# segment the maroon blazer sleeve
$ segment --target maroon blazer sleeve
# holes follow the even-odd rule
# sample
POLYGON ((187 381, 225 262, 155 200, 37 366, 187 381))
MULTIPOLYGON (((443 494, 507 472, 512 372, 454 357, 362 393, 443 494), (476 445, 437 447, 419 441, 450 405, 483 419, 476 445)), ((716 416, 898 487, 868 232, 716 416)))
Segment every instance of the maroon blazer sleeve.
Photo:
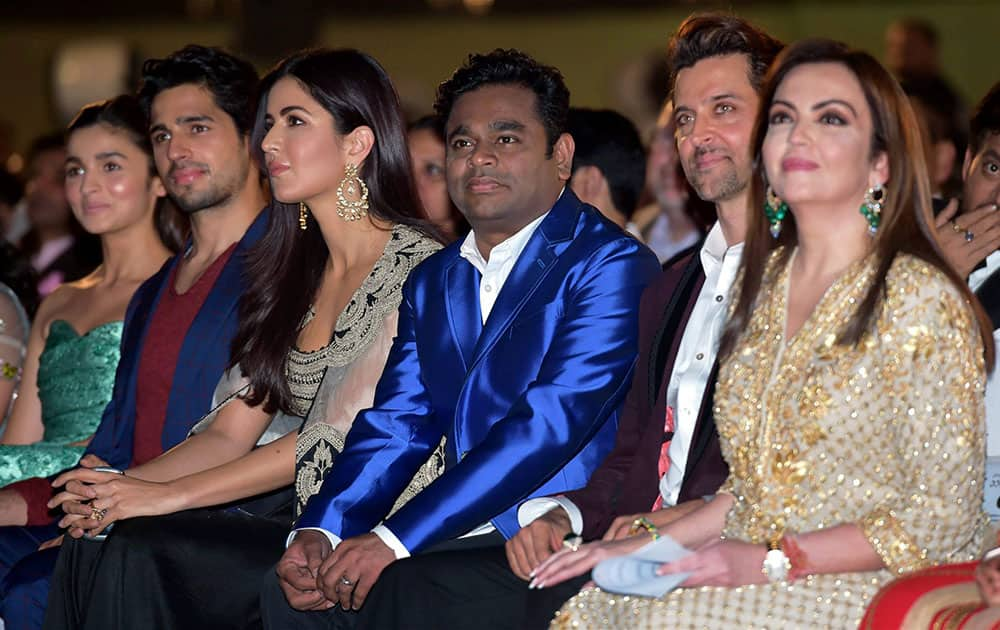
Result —
POLYGON ((651 508, 658 492, 657 465, 663 430, 663 418, 656 418, 650 408, 649 373, 654 340, 662 321, 665 307, 681 276, 688 257, 664 271, 644 292, 640 304, 639 331, 639 351, 631 387, 626 397, 620 416, 615 446, 584 488, 566 493, 567 497, 581 510, 584 525, 582 535, 587 540, 601 537, 619 513, 618 503, 627 498, 629 504, 647 504, 651 508))

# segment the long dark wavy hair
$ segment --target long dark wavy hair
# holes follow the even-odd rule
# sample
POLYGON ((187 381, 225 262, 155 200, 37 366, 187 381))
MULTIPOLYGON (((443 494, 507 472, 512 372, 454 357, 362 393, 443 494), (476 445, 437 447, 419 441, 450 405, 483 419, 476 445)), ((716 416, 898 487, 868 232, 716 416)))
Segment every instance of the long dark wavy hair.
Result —
MULTIPOLYGON (((321 49, 299 52, 280 62, 262 81, 257 113, 252 135, 252 146, 258 165, 265 164, 261 143, 266 134, 265 119, 269 91, 280 78, 293 77, 333 118, 337 133, 346 135, 362 125, 371 128, 375 139, 371 152, 360 167, 359 174, 369 188, 369 215, 381 223, 407 225, 440 242, 437 231, 427 220, 414 185, 406 139, 406 128, 397 93, 385 70, 370 55, 351 49, 321 49)), ((274 201, 267 233, 247 254, 248 287, 240 302, 240 324, 232 344, 231 363, 240 366, 251 382, 251 392, 245 400, 250 405, 263 404, 264 412, 271 413, 279 409, 289 413, 291 396, 285 376, 286 355, 297 339, 300 326, 319 287, 329 253, 318 225, 310 213, 306 231, 298 226, 298 205, 274 201)))
MULTIPOLYGON (((98 125, 103 125, 125 134, 134 145, 142 150, 148 158, 150 175, 157 175, 153 158, 153 151, 148 132, 148 119, 138 99, 132 95, 123 94, 111 99, 87 105, 81 109, 67 127, 66 139, 76 131, 98 125)), ((173 253, 179 252, 188 236, 189 224, 187 217, 182 215, 168 197, 162 197, 157 200, 154 210, 154 226, 161 241, 173 253)))
POLYGON ((783 245, 785 261, 798 242, 794 214, 786 215, 779 239, 771 238, 763 207, 767 183, 761 153, 769 124, 769 111, 777 89, 791 70, 803 64, 834 63, 843 65, 856 77, 865 96, 872 120, 871 157, 884 153, 888 156, 890 178, 886 184, 881 223, 873 244, 877 265, 875 279, 851 319, 839 333, 838 344, 855 345, 873 326, 886 293, 886 276, 897 255, 908 254, 923 260, 941 271, 970 304, 979 325, 987 366, 992 366, 994 349, 990 321, 962 278, 947 263, 934 238, 929 179, 915 116, 906 96, 894 78, 868 53, 851 49, 842 43, 823 39, 809 39, 792 44, 779 55, 765 80, 752 140, 754 161, 748 229, 741 265, 743 273, 739 297, 720 343, 720 359, 728 355, 748 323, 761 287, 766 264, 771 251, 783 245))

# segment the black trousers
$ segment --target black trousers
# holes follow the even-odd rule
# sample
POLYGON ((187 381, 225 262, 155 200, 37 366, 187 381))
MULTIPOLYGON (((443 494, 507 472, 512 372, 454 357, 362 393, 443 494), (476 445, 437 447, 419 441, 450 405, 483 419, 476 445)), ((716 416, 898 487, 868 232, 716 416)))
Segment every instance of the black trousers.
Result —
POLYGON ((288 605, 276 579, 266 584, 262 593, 262 611, 265 627, 271 630, 300 629, 321 630, 373 629, 378 630, 489 630, 546 629, 558 609, 590 579, 589 574, 550 588, 532 590, 510 570, 502 544, 489 547, 431 551, 392 563, 382 574, 359 612, 346 612, 337 607, 327 611, 307 612, 294 611, 288 605))
POLYGON ((288 530, 287 522, 232 512, 206 510, 155 517, 134 518, 117 523, 105 542, 65 538, 53 577, 44 627, 49 630, 84 629, 88 630, 185 629, 205 628, 242 630, 260 627, 259 594, 263 584, 273 577, 273 566, 282 554, 288 530))

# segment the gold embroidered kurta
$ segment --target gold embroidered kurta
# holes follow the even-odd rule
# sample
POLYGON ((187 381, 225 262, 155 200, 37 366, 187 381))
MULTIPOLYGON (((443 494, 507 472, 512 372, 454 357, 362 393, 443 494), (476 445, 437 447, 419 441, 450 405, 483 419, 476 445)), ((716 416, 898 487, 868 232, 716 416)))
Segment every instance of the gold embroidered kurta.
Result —
POLYGON ((585 591, 570 600, 557 615, 553 628, 856 628, 870 598, 895 575, 939 563, 972 560, 982 549, 987 522, 982 506, 985 452, 984 367, 982 342, 970 307, 942 273, 914 257, 899 255, 892 265, 875 327, 854 347, 834 342, 869 287, 875 273, 872 259, 855 264, 829 288, 801 329, 790 339, 785 338, 789 262, 782 265, 779 251, 771 257, 757 304, 735 350, 720 367, 714 407, 723 453, 732 471, 720 490, 737 498, 727 517, 723 536, 762 544, 777 532, 809 532, 846 523, 857 523, 888 568, 875 572, 810 576, 794 582, 727 588, 711 587, 680 589, 660 599, 616 596, 596 590, 585 591))

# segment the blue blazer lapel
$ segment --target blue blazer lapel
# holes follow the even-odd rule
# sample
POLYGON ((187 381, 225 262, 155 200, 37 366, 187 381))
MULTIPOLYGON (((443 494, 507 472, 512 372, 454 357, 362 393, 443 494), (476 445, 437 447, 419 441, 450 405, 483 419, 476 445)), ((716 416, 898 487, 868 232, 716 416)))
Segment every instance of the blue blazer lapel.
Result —
POLYGON ((509 327, 542 280, 547 274, 563 249, 573 238, 581 210, 581 202, 567 187, 546 218, 542 221, 522 252, 498 296, 476 345, 475 360, 479 359, 509 327))
POLYGON ((460 353, 465 370, 468 371, 472 363, 474 350, 482 331, 482 318, 479 300, 479 290, 480 274, 470 263, 457 255, 446 271, 445 294, 445 303, 452 333, 460 353))
POLYGON ((199 391, 198 382, 210 383, 212 391, 229 361, 231 341, 236 321, 234 311, 245 288, 243 259, 249 249, 264 233, 268 224, 269 210, 265 209, 258 216, 238 243, 193 321, 183 341, 168 402, 166 417, 161 443, 165 450, 184 440, 192 424, 209 408, 189 410, 194 392, 199 391), (208 368, 209 374, 202 374, 208 368))

